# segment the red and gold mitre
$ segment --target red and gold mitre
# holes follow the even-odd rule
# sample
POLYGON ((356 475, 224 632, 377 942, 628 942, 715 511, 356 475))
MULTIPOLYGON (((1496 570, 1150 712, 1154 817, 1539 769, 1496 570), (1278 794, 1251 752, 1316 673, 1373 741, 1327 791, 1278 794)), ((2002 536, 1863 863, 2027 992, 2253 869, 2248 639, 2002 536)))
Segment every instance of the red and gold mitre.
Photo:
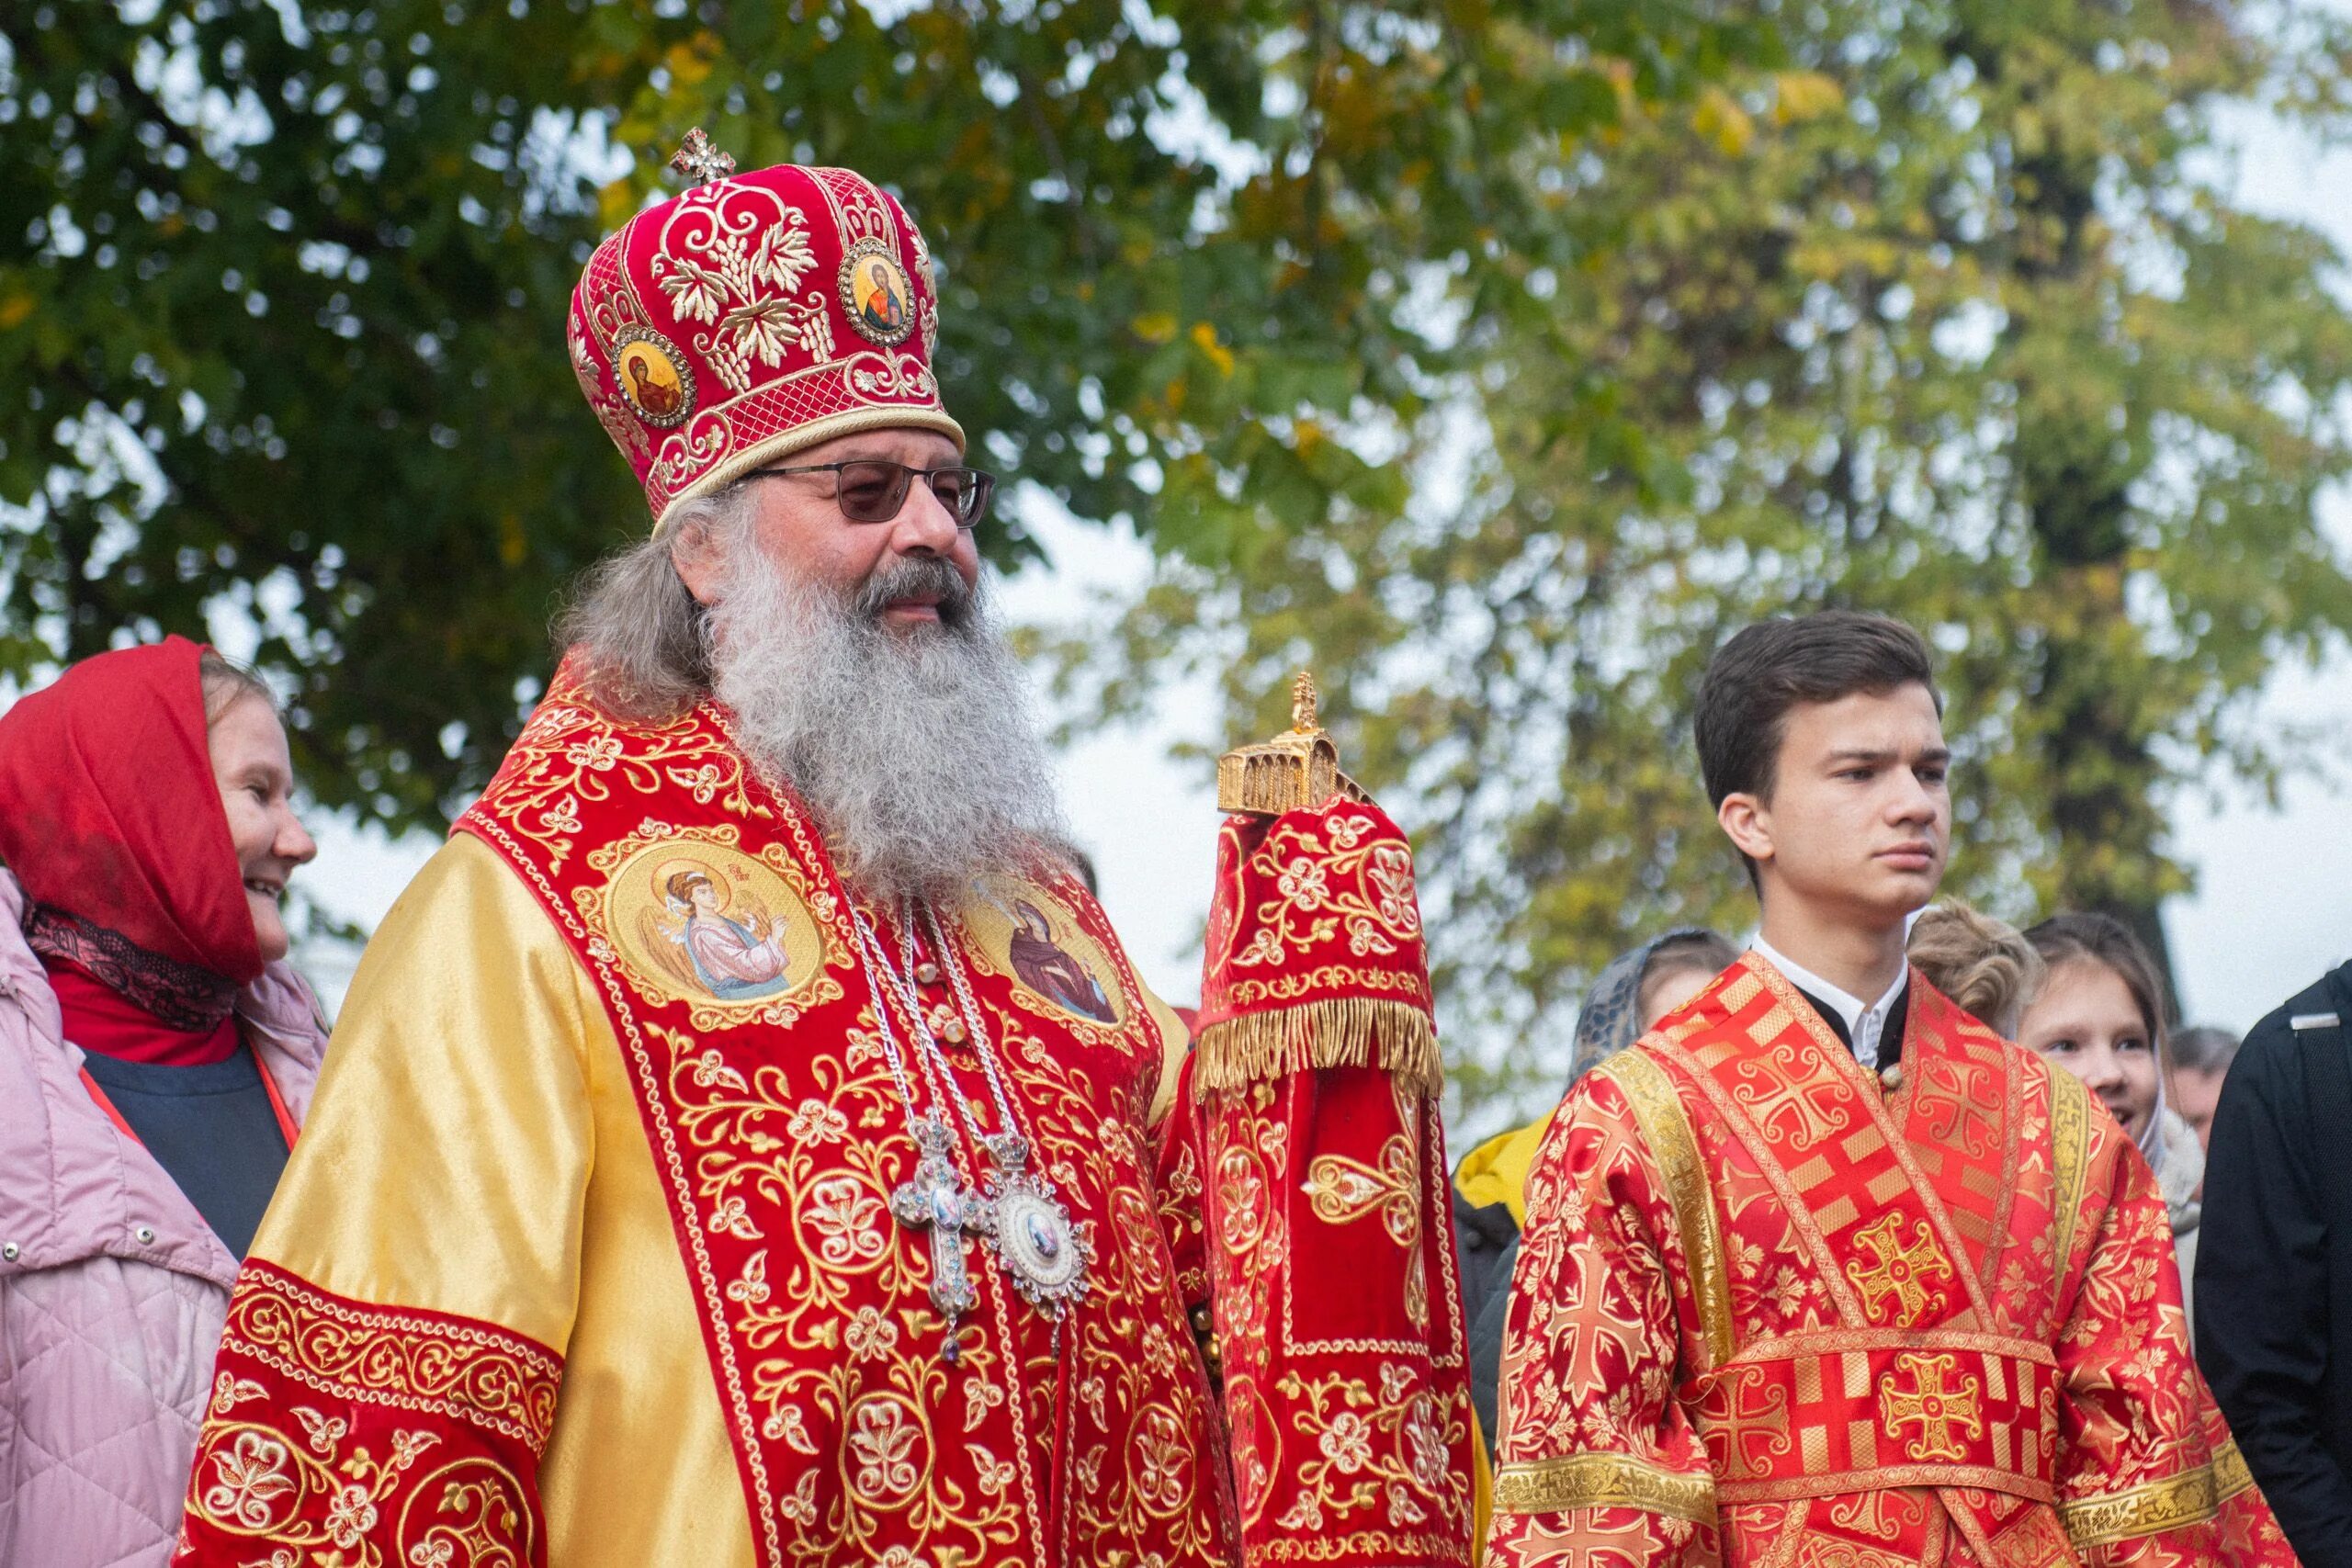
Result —
POLYGON ((934 429, 964 446, 963 431, 943 408, 932 366, 939 318, 931 259, 923 238, 899 202, 852 170, 781 165, 743 175, 696 130, 672 164, 695 184, 634 217, 595 249, 574 292, 567 333, 572 366, 591 406, 639 479, 659 527, 679 502, 720 489, 752 469, 839 435, 887 426, 934 429))
POLYGON ((1194 1085, 1204 1092, 1233 1089, 1312 1067, 1367 1066, 1384 1068, 1423 1093, 1434 1093, 1442 1077, 1409 842, 1396 823, 1337 767, 1336 751, 1316 722, 1314 683, 1303 673, 1295 687, 1293 729, 1272 740, 1229 753, 1219 763, 1219 805, 1229 814, 1220 832, 1217 876, 1210 911, 1194 1067, 1194 1085))

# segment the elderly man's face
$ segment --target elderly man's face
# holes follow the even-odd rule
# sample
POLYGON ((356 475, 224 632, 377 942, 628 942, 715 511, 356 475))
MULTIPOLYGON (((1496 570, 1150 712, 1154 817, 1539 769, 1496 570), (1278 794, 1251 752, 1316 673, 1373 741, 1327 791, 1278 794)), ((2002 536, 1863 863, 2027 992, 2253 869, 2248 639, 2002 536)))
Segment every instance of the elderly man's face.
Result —
MULTIPOLYGON (((979 563, 973 535, 958 528, 952 513, 920 478, 911 482, 898 514, 888 523, 854 523, 842 516, 836 496, 836 473, 813 471, 754 481, 755 537, 770 559, 795 578, 851 594, 877 570, 901 558, 932 557, 948 562, 969 588, 978 581, 979 563)), ((840 437, 778 461, 776 468, 804 468, 864 459, 887 459, 919 468, 953 466, 961 461, 953 442, 936 431, 887 429, 840 437)), ((719 588, 724 565, 716 552, 684 541, 676 557, 679 573, 697 600, 708 604, 719 588)), ((936 593, 918 592, 884 605, 879 616, 887 626, 910 627, 939 620, 936 593)))

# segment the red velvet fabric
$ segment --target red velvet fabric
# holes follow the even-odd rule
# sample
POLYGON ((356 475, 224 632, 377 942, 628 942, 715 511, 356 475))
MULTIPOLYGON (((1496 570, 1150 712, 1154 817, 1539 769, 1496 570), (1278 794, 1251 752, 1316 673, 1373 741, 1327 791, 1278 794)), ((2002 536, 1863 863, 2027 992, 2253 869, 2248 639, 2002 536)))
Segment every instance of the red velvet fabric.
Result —
POLYGON ((94 656, 0 715, 0 856, 28 896, 28 931, 59 993, 68 1040, 85 1048, 137 1060, 185 1065, 220 1060, 234 1049, 237 1036, 228 1012, 237 987, 258 977, 264 966, 211 763, 198 665, 203 646, 174 636, 160 643, 94 656))

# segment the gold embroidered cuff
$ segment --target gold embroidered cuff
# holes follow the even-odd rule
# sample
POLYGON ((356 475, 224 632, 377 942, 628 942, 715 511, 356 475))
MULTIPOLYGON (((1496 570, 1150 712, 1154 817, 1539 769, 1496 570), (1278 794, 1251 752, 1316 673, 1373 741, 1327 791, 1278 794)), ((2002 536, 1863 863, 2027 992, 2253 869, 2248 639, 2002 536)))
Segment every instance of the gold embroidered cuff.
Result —
POLYGON ((2175 1476, 2117 1492, 2072 1499, 2061 1504, 2061 1516, 2075 1546, 2086 1548, 2149 1536, 2211 1519, 2222 1503, 2252 1485, 2254 1480, 2233 1441, 2226 1442, 2210 1463, 2175 1476))
POLYGON ((1716 1524, 1715 1488, 1708 1473, 1682 1473, 1628 1455, 1587 1453, 1542 1461, 1505 1464, 1496 1474, 1493 1497, 1498 1513, 1537 1514, 1601 1506, 1622 1506, 1703 1525, 1716 1524))

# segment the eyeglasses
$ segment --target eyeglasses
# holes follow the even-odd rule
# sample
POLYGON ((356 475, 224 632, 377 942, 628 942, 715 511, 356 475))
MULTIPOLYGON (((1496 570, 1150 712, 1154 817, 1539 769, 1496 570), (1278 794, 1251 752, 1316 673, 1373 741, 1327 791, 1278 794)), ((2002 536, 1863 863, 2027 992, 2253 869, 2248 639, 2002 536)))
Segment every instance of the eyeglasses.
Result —
POLYGON ((995 476, 969 467, 957 466, 921 468, 884 459, 861 459, 824 465, 755 468, 746 479, 827 472, 836 475, 836 500, 844 519, 856 524, 879 524, 895 520, 904 504, 911 480, 920 475, 962 530, 973 530, 985 516, 995 483, 995 476))

